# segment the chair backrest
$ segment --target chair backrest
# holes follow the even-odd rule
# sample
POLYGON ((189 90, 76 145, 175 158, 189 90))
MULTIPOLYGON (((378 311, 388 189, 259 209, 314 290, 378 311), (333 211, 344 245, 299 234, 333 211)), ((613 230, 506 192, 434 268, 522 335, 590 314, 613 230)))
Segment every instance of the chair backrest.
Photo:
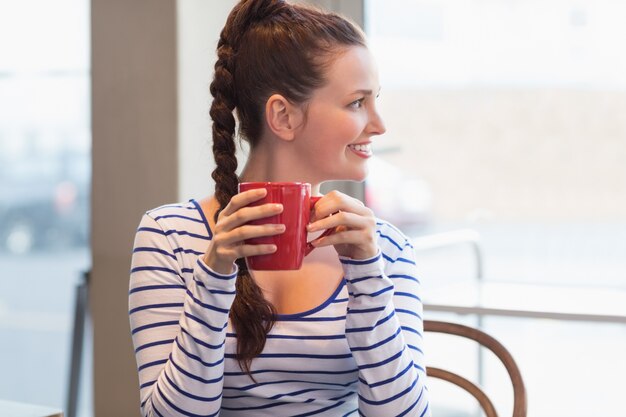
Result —
MULTIPOLYGON (((460 324, 430 320, 424 320, 424 330, 427 332, 433 332, 449 334, 471 339, 490 350, 500 359, 510 376, 513 388, 514 401, 513 410, 513 417, 527 417, 527 402, 525 386, 519 369, 512 356, 504 346, 493 337, 480 330, 460 324)), ((441 369, 433 367, 427 367, 427 376, 448 381, 460 387, 468 392, 477 399, 487 417, 497 417, 498 415, 492 403, 482 389, 470 381, 454 373, 441 369)))

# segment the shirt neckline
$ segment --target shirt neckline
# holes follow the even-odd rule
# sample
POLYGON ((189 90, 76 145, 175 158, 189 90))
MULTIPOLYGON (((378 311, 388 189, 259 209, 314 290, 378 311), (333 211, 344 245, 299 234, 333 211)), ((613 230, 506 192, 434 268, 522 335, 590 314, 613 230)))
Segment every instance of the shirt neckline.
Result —
MULTIPOLYGON (((278 321, 294 319, 304 317, 315 313, 325 308, 335 300, 345 285, 346 283, 345 276, 343 276, 337 287, 329 297, 321 304, 308 310, 302 312, 287 314, 277 314, 273 317, 278 321)), ((212 232, 206 217, 198 201, 192 198, 189 201, 193 203, 197 211, 198 211, 207 230, 209 237, 212 238, 212 232)))
POLYGON ((196 200, 192 198, 192 199, 188 200, 193 203, 199 213, 206 228, 208 233, 209 238, 212 238, 212 232, 204 212, 203 211, 200 205, 196 200))

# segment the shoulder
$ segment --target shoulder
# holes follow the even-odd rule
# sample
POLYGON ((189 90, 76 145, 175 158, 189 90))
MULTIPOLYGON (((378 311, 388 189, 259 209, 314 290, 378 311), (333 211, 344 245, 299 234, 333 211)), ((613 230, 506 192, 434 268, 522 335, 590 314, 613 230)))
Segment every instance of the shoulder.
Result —
POLYGON ((196 236, 200 238, 210 238, 212 234, 205 218, 198 204, 195 200, 188 200, 190 201, 165 204, 146 211, 142 216, 140 227, 150 227, 160 229, 167 236, 174 235, 181 235, 196 236))

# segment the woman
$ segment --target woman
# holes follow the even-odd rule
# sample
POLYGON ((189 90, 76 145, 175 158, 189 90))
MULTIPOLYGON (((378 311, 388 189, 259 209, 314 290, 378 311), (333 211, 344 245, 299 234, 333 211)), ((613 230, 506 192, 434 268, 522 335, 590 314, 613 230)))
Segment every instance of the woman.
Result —
POLYGON ((280 1, 242 1, 234 7, 220 36, 214 80, 209 88, 214 98, 212 105, 215 194, 202 200, 159 207, 144 214, 135 238, 130 281, 129 312, 140 382, 141 411, 144 416, 416 416, 429 415, 422 348, 422 310, 413 249, 408 238, 357 200, 334 190, 321 198, 315 206, 309 228, 309 241, 331 227, 335 233, 315 240, 316 250, 306 257, 300 271, 248 271, 244 257, 274 252, 275 246, 242 244, 246 238, 283 233, 283 225, 245 226, 249 220, 275 215, 283 209, 269 204, 245 207, 264 196, 264 189, 237 194, 238 181, 308 181, 317 196, 321 182, 337 179, 363 181, 367 173, 366 159, 372 154, 368 143, 386 130, 374 104, 379 88, 377 71, 361 30, 340 16, 280 1), (238 113, 239 135, 250 143, 250 156, 239 178, 236 174, 234 109, 238 113))

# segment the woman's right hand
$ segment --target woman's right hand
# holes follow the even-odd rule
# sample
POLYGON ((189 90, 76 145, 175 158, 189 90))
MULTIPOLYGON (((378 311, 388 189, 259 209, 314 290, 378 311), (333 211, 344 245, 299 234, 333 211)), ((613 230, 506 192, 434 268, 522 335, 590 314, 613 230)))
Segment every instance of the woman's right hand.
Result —
POLYGON ((265 197, 267 189, 254 189, 235 194, 219 215, 213 231, 213 236, 206 251, 203 259, 206 265, 216 272, 223 274, 231 274, 233 270, 233 264, 238 258, 272 253, 276 251, 276 246, 271 244, 259 244, 253 245, 245 244, 244 240, 257 237, 277 235, 285 232, 285 226, 281 224, 245 225, 249 221, 272 216, 281 213, 284 207, 280 204, 266 204, 250 207, 246 207, 251 203, 265 197))

